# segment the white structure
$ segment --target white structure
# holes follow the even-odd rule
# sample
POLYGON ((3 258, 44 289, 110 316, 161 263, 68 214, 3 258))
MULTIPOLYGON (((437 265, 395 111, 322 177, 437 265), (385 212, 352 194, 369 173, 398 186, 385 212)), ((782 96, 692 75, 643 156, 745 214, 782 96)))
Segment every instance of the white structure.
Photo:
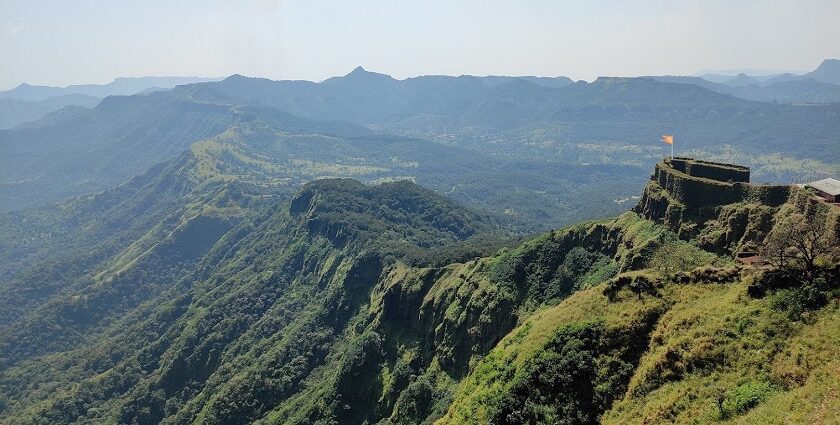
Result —
POLYGON ((840 202, 840 181, 831 178, 827 178, 806 184, 805 186, 813 189, 823 198, 828 202, 832 203, 836 203, 840 202))

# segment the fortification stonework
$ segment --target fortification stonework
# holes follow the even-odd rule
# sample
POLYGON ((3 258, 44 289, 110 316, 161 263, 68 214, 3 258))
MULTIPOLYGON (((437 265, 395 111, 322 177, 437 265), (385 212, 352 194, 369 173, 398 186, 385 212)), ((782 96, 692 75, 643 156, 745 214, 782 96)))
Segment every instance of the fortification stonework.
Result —
POLYGON ((840 240, 840 209, 815 199, 808 191, 795 186, 773 185, 755 185, 731 179, 721 182, 722 176, 735 176, 740 179, 748 179, 748 168, 733 165, 708 163, 682 158, 657 163, 651 179, 634 211, 648 219, 664 225, 684 240, 695 239, 705 249, 733 254, 744 250, 753 252, 777 221, 777 216, 795 213, 803 214, 807 221, 825 221, 827 228, 840 240), (715 178, 697 176, 711 170, 725 170, 719 173, 713 174, 715 178), (701 164, 701 168, 694 168, 695 175, 688 175, 692 163, 701 164))
POLYGON ((779 185, 749 185, 749 168, 731 164, 714 163, 683 158, 666 159, 666 160, 656 165, 653 178, 670 196, 691 209, 699 209, 740 202, 754 202, 774 206, 782 205, 790 196, 790 187, 779 185))
POLYGON ((723 182, 728 182, 733 183, 737 182, 744 183, 749 183, 750 179, 750 171, 749 167, 737 165, 692 159, 693 158, 676 157, 664 159, 664 163, 674 169, 693 177, 703 178, 723 182))

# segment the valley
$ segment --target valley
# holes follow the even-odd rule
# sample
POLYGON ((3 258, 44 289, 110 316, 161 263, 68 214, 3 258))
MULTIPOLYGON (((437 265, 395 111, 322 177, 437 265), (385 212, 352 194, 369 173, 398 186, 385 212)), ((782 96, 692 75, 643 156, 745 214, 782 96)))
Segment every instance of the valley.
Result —
MULTIPOLYGON (((744 99, 720 88, 656 77, 600 77, 591 82, 542 77, 421 76, 400 80, 359 67, 346 75, 315 82, 233 76, 133 94, 136 81, 93 105, 71 105, 0 133, 0 424, 203 424, 720 423, 828 423, 840 414, 836 385, 840 344, 840 209, 803 183, 838 174, 839 103, 744 99), (661 133, 676 133, 677 157, 666 157, 661 133)), ((42 102, 57 91, 25 86, 16 90, 42 102)), ((83 87, 93 93, 123 87, 117 84, 83 87)))
POLYGON ((747 186, 746 196, 718 197, 706 212, 694 211, 703 190, 727 183, 686 175, 684 162, 661 162, 635 209, 617 217, 567 227, 514 243, 506 221, 471 211, 409 181, 365 185, 348 179, 321 179, 275 201, 265 188, 275 186, 271 170, 233 146, 194 147, 192 191, 215 194, 212 202, 182 206, 177 225, 162 222, 112 259, 79 274, 75 285, 55 289, 34 311, 4 319, 1 388, 6 403, 0 415, 5 422, 232 423, 411 423, 617 421, 671 422, 700 417, 710 421, 770 420, 793 413, 808 423, 823 409, 839 409, 827 378, 835 368, 838 269, 830 263, 820 263, 805 286, 778 270, 740 266, 733 258, 783 231, 789 217, 804 217, 805 223, 830 230, 822 235, 830 241, 840 237, 840 208, 815 201, 802 189, 785 186, 747 186), (220 168, 218 158, 234 158, 264 180, 228 179, 245 168, 220 168), (806 370, 792 364, 791 351, 809 364, 806 370), (806 404, 798 393, 814 394, 806 404), (783 406, 795 399, 790 413, 783 406))

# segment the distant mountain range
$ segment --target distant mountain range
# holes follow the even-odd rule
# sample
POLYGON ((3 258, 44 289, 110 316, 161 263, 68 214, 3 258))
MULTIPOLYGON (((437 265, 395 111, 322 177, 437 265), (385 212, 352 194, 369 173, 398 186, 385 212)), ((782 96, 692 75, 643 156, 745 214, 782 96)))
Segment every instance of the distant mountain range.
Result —
MULTIPOLYGON (((408 167, 406 174, 431 187, 463 195, 455 198, 495 208, 502 206, 483 193, 487 177, 471 188, 464 179, 483 169, 542 170, 536 173, 505 180, 509 197, 523 186, 545 194, 544 204, 529 215, 533 223, 566 223, 577 210, 561 211, 556 203, 575 203, 574 192, 595 181, 572 182, 562 175, 571 163, 615 166, 615 162, 642 167, 660 156, 657 142, 662 132, 677 131, 680 151, 720 149, 731 145, 748 154, 776 153, 791 158, 837 161, 840 153, 836 148, 836 134, 840 133, 840 104, 802 106, 748 101, 712 91, 697 84, 676 84, 649 78, 600 78, 593 82, 533 78, 425 76, 400 80, 359 68, 348 74, 318 83, 303 81, 278 81, 234 75, 221 81, 183 85, 169 91, 133 96, 108 96, 93 108, 67 107, 33 123, 0 132, 0 210, 12 210, 105 189, 144 172, 152 165, 175 158, 195 142, 227 133, 243 122, 263 121, 280 133, 316 134, 347 139, 377 136, 392 146, 404 138, 422 139, 475 152, 469 162, 471 171, 453 180, 443 178, 468 163, 457 161, 445 167, 426 153, 412 150, 379 159, 385 149, 374 144, 336 156, 329 144, 313 144, 311 154, 299 160, 330 164, 339 160, 384 170, 400 163, 420 163, 419 168, 408 167), (562 184, 551 175, 556 167, 562 184)), ((259 146, 263 132, 242 132, 243 144, 259 146)), ((599 201, 619 198, 623 185, 614 185, 608 192, 599 191, 599 201)), ((439 148, 441 158, 470 157, 467 153, 439 148)), ((345 166, 324 175, 335 177, 350 176, 345 166)), ((511 214, 523 212, 508 206, 511 214)), ((645 178, 643 168, 635 176, 645 178)))
POLYGON ((34 121, 56 110, 72 105, 86 107, 92 107, 99 103, 102 98, 79 94, 67 94, 47 98, 40 100, 27 100, 12 98, 4 98, 0 99, 0 129, 10 128, 22 123, 34 121))
POLYGON ((146 94, 156 91, 167 90, 179 85, 215 81, 220 78, 178 77, 164 77, 150 76, 144 77, 118 78, 107 84, 91 84, 73 85, 62 87, 31 85, 23 83, 13 89, 6 91, 0 91, 0 129, 10 128, 22 123, 36 120, 52 112, 67 106, 93 107, 104 97, 115 95, 123 95, 146 94))
MULTIPOLYGON (((33 121, 66 106, 92 107, 103 97, 117 95, 147 94, 157 91, 167 90, 180 85, 218 81, 222 78, 176 77, 150 77, 117 78, 110 83, 102 85, 93 84, 73 85, 65 87, 40 86, 23 83, 14 89, 0 92, 0 129, 10 128, 22 123, 33 121)), ((748 75, 742 72, 736 75, 706 74, 698 77, 686 76, 650 76, 658 81, 696 85, 720 93, 744 99, 766 102, 791 103, 829 103, 840 102, 840 60, 826 59, 816 70, 800 75, 789 73, 765 75, 748 75)), ((515 81, 532 83, 544 88, 561 88, 574 84, 574 80, 564 76, 554 77, 519 76, 466 76, 456 77, 478 83, 483 87, 494 87, 515 81)), ((322 82, 326 87, 341 80, 354 79, 357 88, 363 88, 367 81, 374 88, 399 81, 383 74, 371 73, 359 67, 346 76, 330 78, 322 82)), ((423 76, 406 79, 407 85, 420 88, 432 81, 448 81, 454 77, 446 76, 423 76)), ((302 87, 310 82, 297 81, 302 87)))
POLYGON ((219 103, 267 106, 307 118, 350 122, 387 132, 444 141, 450 138, 487 149, 486 139, 499 138, 490 146, 503 151, 520 149, 537 131, 544 142, 563 143, 585 141, 639 143, 656 139, 665 128, 679 128, 683 149, 704 149, 714 146, 733 145, 748 151, 765 151, 769 143, 778 151, 797 156, 810 156, 809 151, 827 152, 834 141, 814 133, 839 124, 833 117, 840 105, 828 105, 801 107, 748 101, 715 92, 694 84, 674 84, 649 78, 600 78, 591 83, 581 81, 559 88, 542 87, 529 81, 515 79, 503 84, 489 86, 479 77, 419 77, 398 81, 387 76, 358 69, 343 77, 330 79, 321 84, 297 81, 275 81, 234 76, 216 83, 190 85, 178 88, 185 97, 219 103), (813 137, 791 136, 808 133, 813 137))
POLYGON ((815 104, 840 102, 840 85, 822 82, 809 77, 799 77, 788 74, 777 76, 767 80, 758 80, 752 77, 741 74, 726 83, 716 83, 700 77, 680 76, 659 76, 649 77, 659 81, 675 83, 692 84, 720 93, 744 99, 766 102, 795 103, 808 103, 815 104))
POLYGON ((179 85, 221 80, 219 78, 150 76, 146 77, 123 77, 106 84, 91 84, 73 85, 62 87, 31 85, 24 83, 13 89, 0 92, 0 98, 12 98, 24 100, 42 100, 52 97, 73 94, 79 94, 96 97, 104 97, 114 95, 131 95, 151 89, 169 89, 179 85))
POLYGON ((813 71, 799 75, 788 73, 764 75, 748 75, 742 72, 736 75, 710 74, 705 74, 698 77, 684 76, 654 76, 650 77, 661 81, 694 84, 719 93, 727 94, 744 99, 768 102, 795 103, 827 103, 840 102, 840 60, 832 59, 826 59, 813 71))
POLYGON ((784 81, 810 78, 816 81, 834 84, 840 84, 840 60, 836 59, 825 59, 815 70, 800 74, 793 72, 763 72, 756 70, 744 70, 728 72, 723 71, 711 72, 702 71, 698 76, 708 81, 734 86, 742 85, 755 84, 766 85, 784 81))

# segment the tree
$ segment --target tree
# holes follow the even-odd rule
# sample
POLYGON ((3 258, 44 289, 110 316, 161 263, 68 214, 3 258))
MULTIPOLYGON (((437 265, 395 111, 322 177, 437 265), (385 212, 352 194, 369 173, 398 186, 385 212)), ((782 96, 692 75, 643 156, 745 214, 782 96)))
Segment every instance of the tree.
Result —
POLYGON ((768 235, 761 251, 763 257, 772 265, 780 269, 784 268, 796 270, 803 272, 806 279, 812 280, 818 271, 820 259, 827 259, 836 262, 840 256, 837 238, 823 220, 818 219, 808 220, 803 214, 792 214, 779 222, 768 235))

